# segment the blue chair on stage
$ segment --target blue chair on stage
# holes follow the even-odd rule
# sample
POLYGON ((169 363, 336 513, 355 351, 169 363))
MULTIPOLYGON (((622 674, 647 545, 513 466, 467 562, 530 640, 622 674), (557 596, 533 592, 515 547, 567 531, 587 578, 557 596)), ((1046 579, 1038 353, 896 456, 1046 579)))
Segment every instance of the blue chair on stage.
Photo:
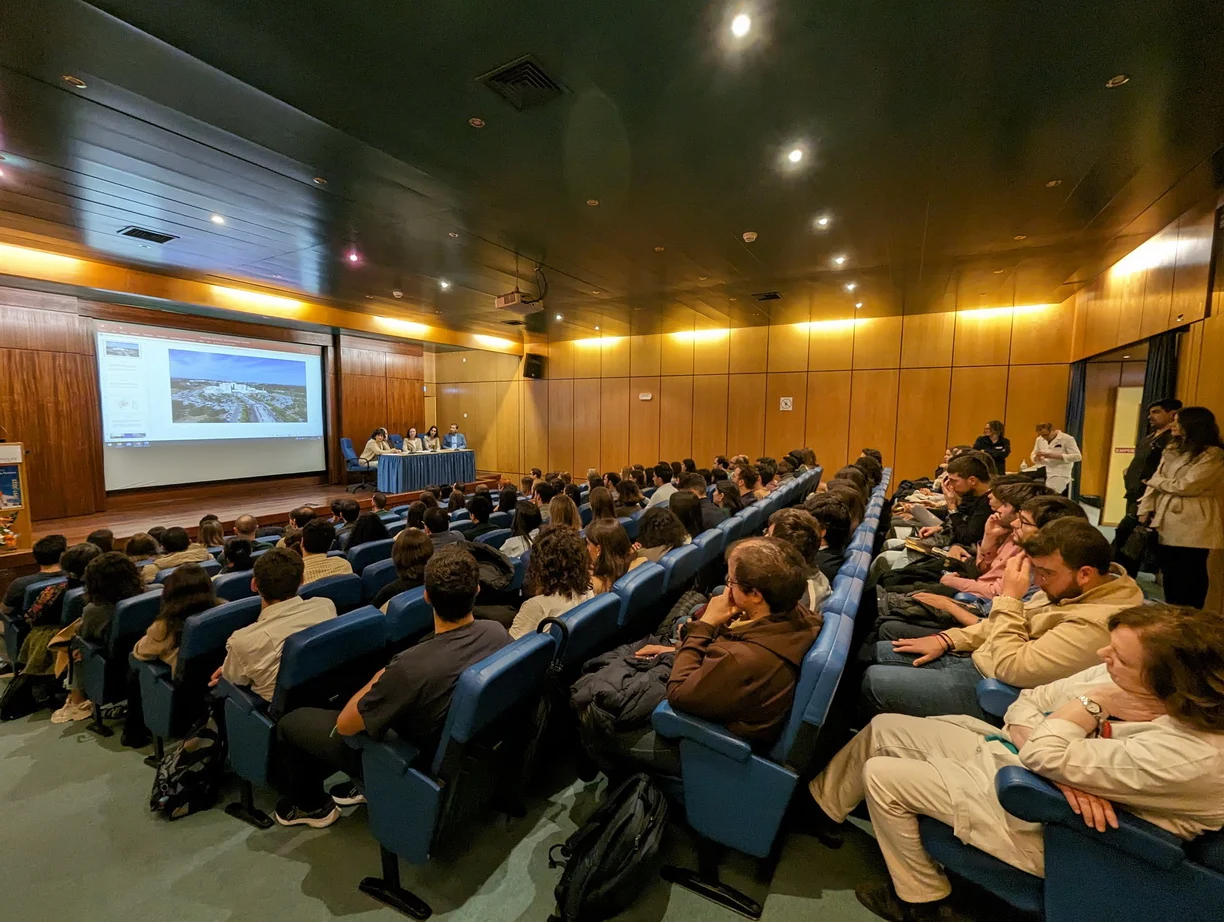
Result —
POLYGON ((394 542, 393 538, 377 541, 367 542, 348 550, 346 556, 355 574, 360 575, 368 564, 390 559, 392 548, 394 542))
POLYGON ((345 487, 348 492, 355 492, 362 489, 372 489, 372 485, 369 480, 370 475, 373 470, 368 462, 363 461, 355 451, 351 438, 341 438, 340 443, 346 472, 358 472, 361 476, 358 482, 345 487))
POLYGON ((433 630, 433 619, 432 608, 424 598, 424 587, 420 587, 395 595, 388 604, 386 613, 387 647, 396 653, 414 644, 433 630))
POLYGON ((950 827, 930 817, 919 817, 919 829, 924 847, 932 857, 950 871, 981 886, 1021 910, 1044 918, 1045 922, 1149 922, 1154 919, 1184 922, 1218 922, 1224 902, 1224 832, 1211 832, 1188 842, 1120 808, 1116 810, 1120 828, 1098 832, 1087 827, 1082 817, 1073 812, 1061 792, 1049 782, 1019 766, 1005 766, 995 776, 995 790, 1003 807, 1018 819, 1044 824, 1045 879, 1035 877, 961 842, 950 827))
POLYGON ((402 451, 404 442, 404 437, 400 434, 389 434, 388 439, 394 448, 402 451))
POLYGON ((362 604, 371 604, 376 595, 386 586, 395 580, 397 575, 394 563, 391 559, 377 561, 366 566, 361 573, 362 593, 362 604))
POLYGON ((618 630, 626 631, 630 625, 637 626, 646 623, 652 615, 659 613, 659 617, 653 619, 656 624, 662 618, 658 610, 662 600, 667 574, 659 563, 648 562, 634 568, 619 578, 614 584, 612 590, 620 601, 617 622, 618 630))
POLYGON ((361 603, 362 585, 360 576, 351 573, 325 577, 303 585, 299 590, 299 595, 303 600, 321 596, 332 600, 336 607, 338 614, 344 614, 358 607, 361 603))
POLYGON ((275 748, 277 721, 301 701, 307 700, 340 671, 384 650, 386 641, 386 618, 376 609, 369 607, 308 627, 290 636, 284 643, 274 693, 269 703, 246 687, 237 686, 222 678, 217 693, 223 699, 226 730, 229 742, 229 762, 241 781, 241 801, 225 808, 230 815, 263 829, 270 827, 273 821, 254 806, 253 785, 267 785, 275 748))
POLYGON ((508 528, 500 528, 485 533, 473 539, 477 543, 483 543, 500 549, 505 542, 512 534, 512 530, 508 528))
POLYGON ((214 592, 219 599, 230 602, 248 598, 257 595, 252 588, 253 570, 246 570, 227 573, 217 576, 213 581, 214 592))
MULTIPOLYGON (((218 575, 221 571, 221 565, 214 559, 209 559, 196 564, 207 573, 211 576, 218 575)), ((155 577, 155 582, 163 583, 177 567, 168 567, 158 571, 155 577)))
POLYGON ((349 741, 361 750, 364 790, 368 806, 368 825, 381 850, 382 876, 363 879, 359 889, 386 905, 419 919, 429 918, 432 907, 400 885, 399 858, 413 864, 425 864, 438 846, 472 833, 473 822, 516 775, 511 743, 526 733, 527 710, 535 701, 557 646, 550 636, 533 632, 465 670, 455 688, 440 742, 433 753, 422 752, 418 747, 391 734, 379 742, 362 733, 349 741))
POLYGON ((159 762, 164 752, 164 740, 181 737, 194 721, 206 712, 208 697, 208 683, 213 673, 224 662, 227 641, 234 632, 255 622, 261 610, 261 599, 256 596, 226 603, 189 617, 184 626, 175 670, 160 661, 143 661, 131 656, 129 662, 138 672, 144 723, 156 740, 156 756, 151 757, 159 762))
POLYGON ((161 586, 141 594, 122 600, 116 605, 105 637, 100 641, 89 641, 79 635, 73 639, 73 646, 81 655, 81 661, 72 667, 81 670, 83 688, 93 708, 93 721, 87 728, 105 738, 114 734, 102 721, 101 706, 125 700, 127 693, 127 677, 129 656, 136 643, 145 633, 157 616, 161 600, 161 586))

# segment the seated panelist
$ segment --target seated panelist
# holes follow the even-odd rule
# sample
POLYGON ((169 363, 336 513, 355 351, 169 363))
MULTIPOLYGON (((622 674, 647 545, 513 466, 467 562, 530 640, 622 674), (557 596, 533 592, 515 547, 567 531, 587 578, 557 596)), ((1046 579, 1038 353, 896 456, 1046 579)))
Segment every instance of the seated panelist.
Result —
POLYGON ((442 443, 442 447, 449 450, 462 450, 468 447, 465 435, 459 431, 459 427, 457 423, 452 423, 447 434, 443 438, 442 443))
POLYGON ((441 449, 442 443, 437 426, 434 425, 429 427, 426 433, 422 438, 423 450, 428 451, 436 451, 441 449))
POLYGON ((422 451, 424 446, 422 440, 415 427, 409 427, 403 445, 403 451, 409 453, 422 451))
POLYGON ((388 434, 386 428, 379 428, 373 431, 360 456, 360 460, 367 463, 369 467, 377 467, 378 457, 384 454, 396 454, 401 453, 394 448, 388 439, 388 434))

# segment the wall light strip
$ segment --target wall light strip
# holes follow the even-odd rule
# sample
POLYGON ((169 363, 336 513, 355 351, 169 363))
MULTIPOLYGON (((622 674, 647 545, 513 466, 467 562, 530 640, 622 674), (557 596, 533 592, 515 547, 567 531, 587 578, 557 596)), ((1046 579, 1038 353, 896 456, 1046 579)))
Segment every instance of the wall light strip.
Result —
POLYGON ((419 337, 428 333, 431 328, 427 325, 399 318, 392 318, 375 315, 374 319, 378 325, 398 334, 419 337))
POLYGON ((810 332, 834 332, 852 329, 862 322, 866 322, 865 319, 853 318, 842 320, 827 320, 803 322, 793 325, 798 328, 805 328, 810 332))
POLYGON ((668 335, 680 341, 692 342, 715 341, 729 337, 730 333, 730 329, 706 329, 702 330, 677 331, 668 335))
POLYGON ((516 344, 510 340, 500 337, 483 334, 473 334, 473 339, 479 344, 495 348, 502 349, 515 346, 516 344))
POLYGON ((956 316, 977 319, 987 319, 993 317, 1014 316, 1023 316, 1042 312, 1058 305, 1048 304, 1036 304, 1032 305, 1020 305, 1009 307, 979 308, 956 311, 956 316))
POLYGON ((209 285, 211 291, 218 300, 235 305, 267 311, 283 311, 296 312, 302 310, 305 306, 302 301, 286 297, 248 290, 217 285, 209 285))

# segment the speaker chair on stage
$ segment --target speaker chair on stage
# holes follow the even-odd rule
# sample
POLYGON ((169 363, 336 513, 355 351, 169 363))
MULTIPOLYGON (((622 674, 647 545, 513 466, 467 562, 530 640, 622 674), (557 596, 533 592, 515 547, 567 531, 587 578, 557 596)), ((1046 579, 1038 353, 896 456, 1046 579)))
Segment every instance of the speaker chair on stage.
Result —
POLYGON ((362 489, 373 489, 373 485, 370 481, 369 475, 373 470, 368 462, 362 460, 355 452, 351 438, 340 438, 340 444, 346 465, 346 472, 357 472, 362 475, 357 483, 348 485, 345 489, 349 492, 355 492, 362 489))

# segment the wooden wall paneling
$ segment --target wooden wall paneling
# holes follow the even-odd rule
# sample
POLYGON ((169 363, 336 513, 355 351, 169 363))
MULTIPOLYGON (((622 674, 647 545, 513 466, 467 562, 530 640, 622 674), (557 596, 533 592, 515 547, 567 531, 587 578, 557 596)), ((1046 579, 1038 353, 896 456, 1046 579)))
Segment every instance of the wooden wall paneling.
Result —
MULTIPOLYGON (((550 340, 548 348, 548 359, 545 376, 549 379, 562 379, 573 378, 576 372, 577 352, 572 340, 550 340)), ((591 374, 589 370, 592 357, 588 355, 584 355, 585 374, 591 374)), ((594 360, 598 363, 598 355, 595 353, 594 360)))
MULTIPOLYGON (((626 464, 640 463, 647 465, 658 458, 640 458, 633 455, 630 449, 630 379, 626 377, 604 377, 600 383, 601 417, 600 455, 598 464, 592 465, 602 472, 620 468, 626 464)), ((585 471, 575 470, 575 479, 585 471)))
POLYGON ((386 358, 384 353, 370 350, 351 347, 341 345, 341 365, 342 373, 346 375, 356 375, 384 377, 386 373, 386 358))
POLYGON ((958 366, 990 366, 1005 365, 1009 362, 1012 322, 1012 312, 1007 310, 989 311, 968 310, 956 313, 953 355, 953 365, 958 366))
POLYGON ((730 332, 717 330, 715 331, 700 331, 693 342, 693 370, 695 375, 725 375, 729 372, 730 332))
POLYGON ((1123 362, 1119 386, 1128 387, 1142 387, 1144 382, 1146 371, 1146 362, 1134 361, 1123 362))
POLYGON ((660 377, 631 377, 629 387, 629 463, 641 463, 647 467, 660 460, 660 377), (650 400, 639 399, 641 394, 650 394, 650 400))
POLYGON ((730 346, 729 355, 729 370, 731 374, 765 372, 768 364, 769 329, 763 325, 733 329, 729 335, 730 346))
POLYGON ((1169 326, 1176 261, 1178 228, 1175 224, 1166 228, 1145 244, 1153 254, 1146 276, 1141 312, 1139 337, 1146 338, 1164 331, 1169 326))
POLYGON ((699 375, 693 377, 693 407, 692 456, 698 463, 698 467, 709 467, 717 455, 728 453, 727 427, 728 423, 728 387, 739 378, 723 374, 699 375))
POLYGON ((854 328, 853 339, 853 369, 890 369, 899 367, 904 317, 899 316, 860 319, 854 328))
POLYGON ((1065 424, 1069 371, 1069 365, 1029 365, 1010 367, 1008 380, 1006 410, 1004 418, 1006 434, 1012 443, 1012 453, 1007 462, 1009 471, 1018 471, 1020 462, 1029 456, 1035 439, 1035 425, 1048 421, 1061 429, 1065 424))
POLYGON ((659 373, 664 376, 675 375, 681 375, 692 376, 694 369, 694 342, 692 336, 684 333, 665 333, 660 336, 661 351, 660 356, 661 364, 659 373))
POLYGON ((1148 272, 1144 269, 1127 267, 1123 262, 1114 267, 1114 271, 1117 276, 1115 294, 1118 316, 1118 327, 1116 345, 1123 345, 1137 341, 1141 336, 1146 279, 1148 272))
POLYGON ((659 334, 646 334, 630 336, 630 374, 634 377, 648 377, 660 375, 661 353, 661 338, 659 334))
POLYGON ((863 447, 874 447, 882 452, 887 464, 895 458, 899 377, 899 371, 895 369, 884 370, 862 370, 852 372, 849 442, 849 455, 856 457, 863 447))
POLYGON ((1084 339, 1084 353, 1089 356, 1108 351, 1118 344, 1118 330, 1120 316, 1115 298, 1117 282, 1107 271, 1084 290, 1086 317, 1084 339))
MULTIPOLYGON (((280 342, 290 342, 325 347, 333 344, 333 334, 329 333, 267 325, 233 317, 211 317, 164 310, 143 309, 120 304, 85 301, 78 301, 77 311, 83 316, 103 320, 270 340, 280 342)), ((369 348, 368 344, 381 342, 340 333, 341 347, 369 348)))
POLYGON ((1072 360, 1073 332, 1075 317, 1075 302, 1073 298, 1069 298, 1060 303, 1047 306, 1039 310, 1020 310, 1013 313, 1010 358, 1010 365, 1032 365, 1068 363, 1072 360))
POLYGON ((573 379, 549 380, 548 429, 548 469, 554 471, 571 470, 573 465, 574 412, 574 396, 573 379))
POLYGON ((564 469, 571 471, 576 478, 589 467, 599 466, 601 459, 601 435, 603 428, 601 416, 602 404, 600 378, 581 378, 574 380, 573 389, 574 418, 573 459, 569 467, 564 469))
POLYGON ((600 376, 605 378, 616 377, 628 377, 630 370, 630 337, 622 336, 607 336, 600 341, 601 367, 600 376))
POLYGON ((1214 221, 1214 200, 1208 206, 1182 216, 1178 223, 1178 241, 1172 298, 1167 328, 1201 320, 1205 315, 1210 269, 1214 221))
POLYGON ((1215 315, 1197 325, 1200 335, 1196 350, 1198 354, 1196 386, 1193 393, 1187 396, 1177 395, 1185 401, 1189 397, 1195 405, 1205 406, 1213 411, 1219 420, 1224 420, 1224 315, 1215 315))
POLYGON ((390 427, 391 421, 387 419, 387 403, 386 378, 382 376, 342 373, 341 380, 341 418, 343 431, 338 435, 352 439, 355 450, 360 453, 373 430, 384 425, 390 427))
POLYGON ((902 368, 950 366, 952 361, 956 315, 951 310, 931 313, 906 315, 903 319, 900 364, 902 368))
MULTIPOLYGON (((26 308, 11 305, 7 289, 0 289, 0 342, 7 348, 32 351, 72 353, 92 356, 94 352, 93 324, 89 319, 63 310, 26 308)), ((68 299, 74 307, 75 299, 68 299)))
POLYGON ((492 470, 496 468, 496 459, 499 455, 499 440, 496 422, 496 381, 480 381, 471 383, 470 399, 464 409, 468 416, 458 421, 461 429, 466 435, 469 447, 475 452, 477 468, 481 470, 492 470))
POLYGON ((321 349, 321 364, 323 375, 323 397, 325 444, 325 455, 329 483, 345 483, 345 463, 338 439, 344 436, 340 429, 341 410, 339 381, 337 371, 338 337, 333 337, 333 345, 321 349))
MULTIPOLYGON (((1179 345, 1177 397, 1187 405, 1200 405, 1197 397, 1204 327, 1208 320, 1190 325, 1188 332, 1182 335, 1179 345)), ((1224 353, 1215 358, 1217 362, 1224 362, 1224 353)), ((1218 322, 1220 318, 1212 318, 1218 322)))
MULTIPOLYGON (((805 446, 813 449, 828 478, 848 461, 851 402, 851 371, 815 371, 809 373, 806 409, 805 446)), ((863 446, 858 446, 853 453, 857 456, 863 446)))
POLYGON ((795 448, 804 447, 806 431, 807 372, 790 372, 786 373, 772 373, 768 374, 765 407, 765 455, 778 458, 795 448), (790 398, 793 408, 788 411, 780 410, 780 402, 783 397, 790 398))
POLYGON ((457 352, 439 352, 434 354, 435 382, 439 384, 464 380, 466 376, 466 366, 461 365, 461 360, 464 356, 457 352))
POLYGON ((811 324, 809 331, 809 346, 808 369, 814 371, 849 370, 853 362, 853 346, 856 324, 852 322, 838 321, 819 321, 811 324))
MULTIPOLYGON (((764 415, 763 411, 766 395, 767 376, 763 374, 738 374, 730 376, 727 403, 727 455, 743 453, 754 459, 762 454, 764 446, 764 415)), ((735 353, 733 348, 732 359, 735 353)))
POLYGON ((550 418, 550 381, 527 379, 521 382, 522 390, 522 421, 523 443, 521 467, 524 472, 533 467, 544 469, 548 467, 550 434, 549 426, 550 418))
POLYGON ((808 368, 809 324, 803 323, 776 324, 768 326, 768 371, 773 372, 802 372, 808 368))
POLYGON ((929 477, 942 458, 947 445, 948 414, 952 370, 946 367, 904 369, 900 370, 896 416, 898 434, 896 440, 894 468, 894 479, 929 477))
POLYGON ((423 356, 417 355, 394 353, 385 353, 385 376, 424 382, 424 367, 423 356))
POLYGON ((1071 357, 1072 361, 1076 361, 1087 356, 1087 330, 1089 318, 1087 306, 1090 295, 1090 288, 1085 288, 1072 297, 1074 319, 1073 323, 1071 357))
POLYGON ((661 378, 659 437, 660 459, 679 460, 692 456, 692 433, 694 412, 693 395, 693 376, 665 376, 661 378))
POLYGON ((477 462, 483 468, 510 474, 521 474, 524 468, 521 459, 522 444, 521 393, 521 381, 501 381, 493 383, 496 408, 494 425, 497 431, 497 456, 487 461, 478 457, 477 462))
POLYGON ((385 424, 391 433, 405 434, 411 425, 422 431, 424 427, 424 396, 420 379, 408 379, 387 377, 385 381, 386 397, 385 424))
POLYGON ((1121 380, 1122 364, 1115 362, 1095 362, 1087 364, 1085 391, 1085 414, 1081 450, 1082 456, 1080 490, 1083 495, 1103 495, 1107 479, 1116 392, 1121 380))
POLYGON ((952 378, 947 445, 970 444, 981 434, 986 422, 994 418, 1005 421, 1008 366, 954 367, 952 378))

